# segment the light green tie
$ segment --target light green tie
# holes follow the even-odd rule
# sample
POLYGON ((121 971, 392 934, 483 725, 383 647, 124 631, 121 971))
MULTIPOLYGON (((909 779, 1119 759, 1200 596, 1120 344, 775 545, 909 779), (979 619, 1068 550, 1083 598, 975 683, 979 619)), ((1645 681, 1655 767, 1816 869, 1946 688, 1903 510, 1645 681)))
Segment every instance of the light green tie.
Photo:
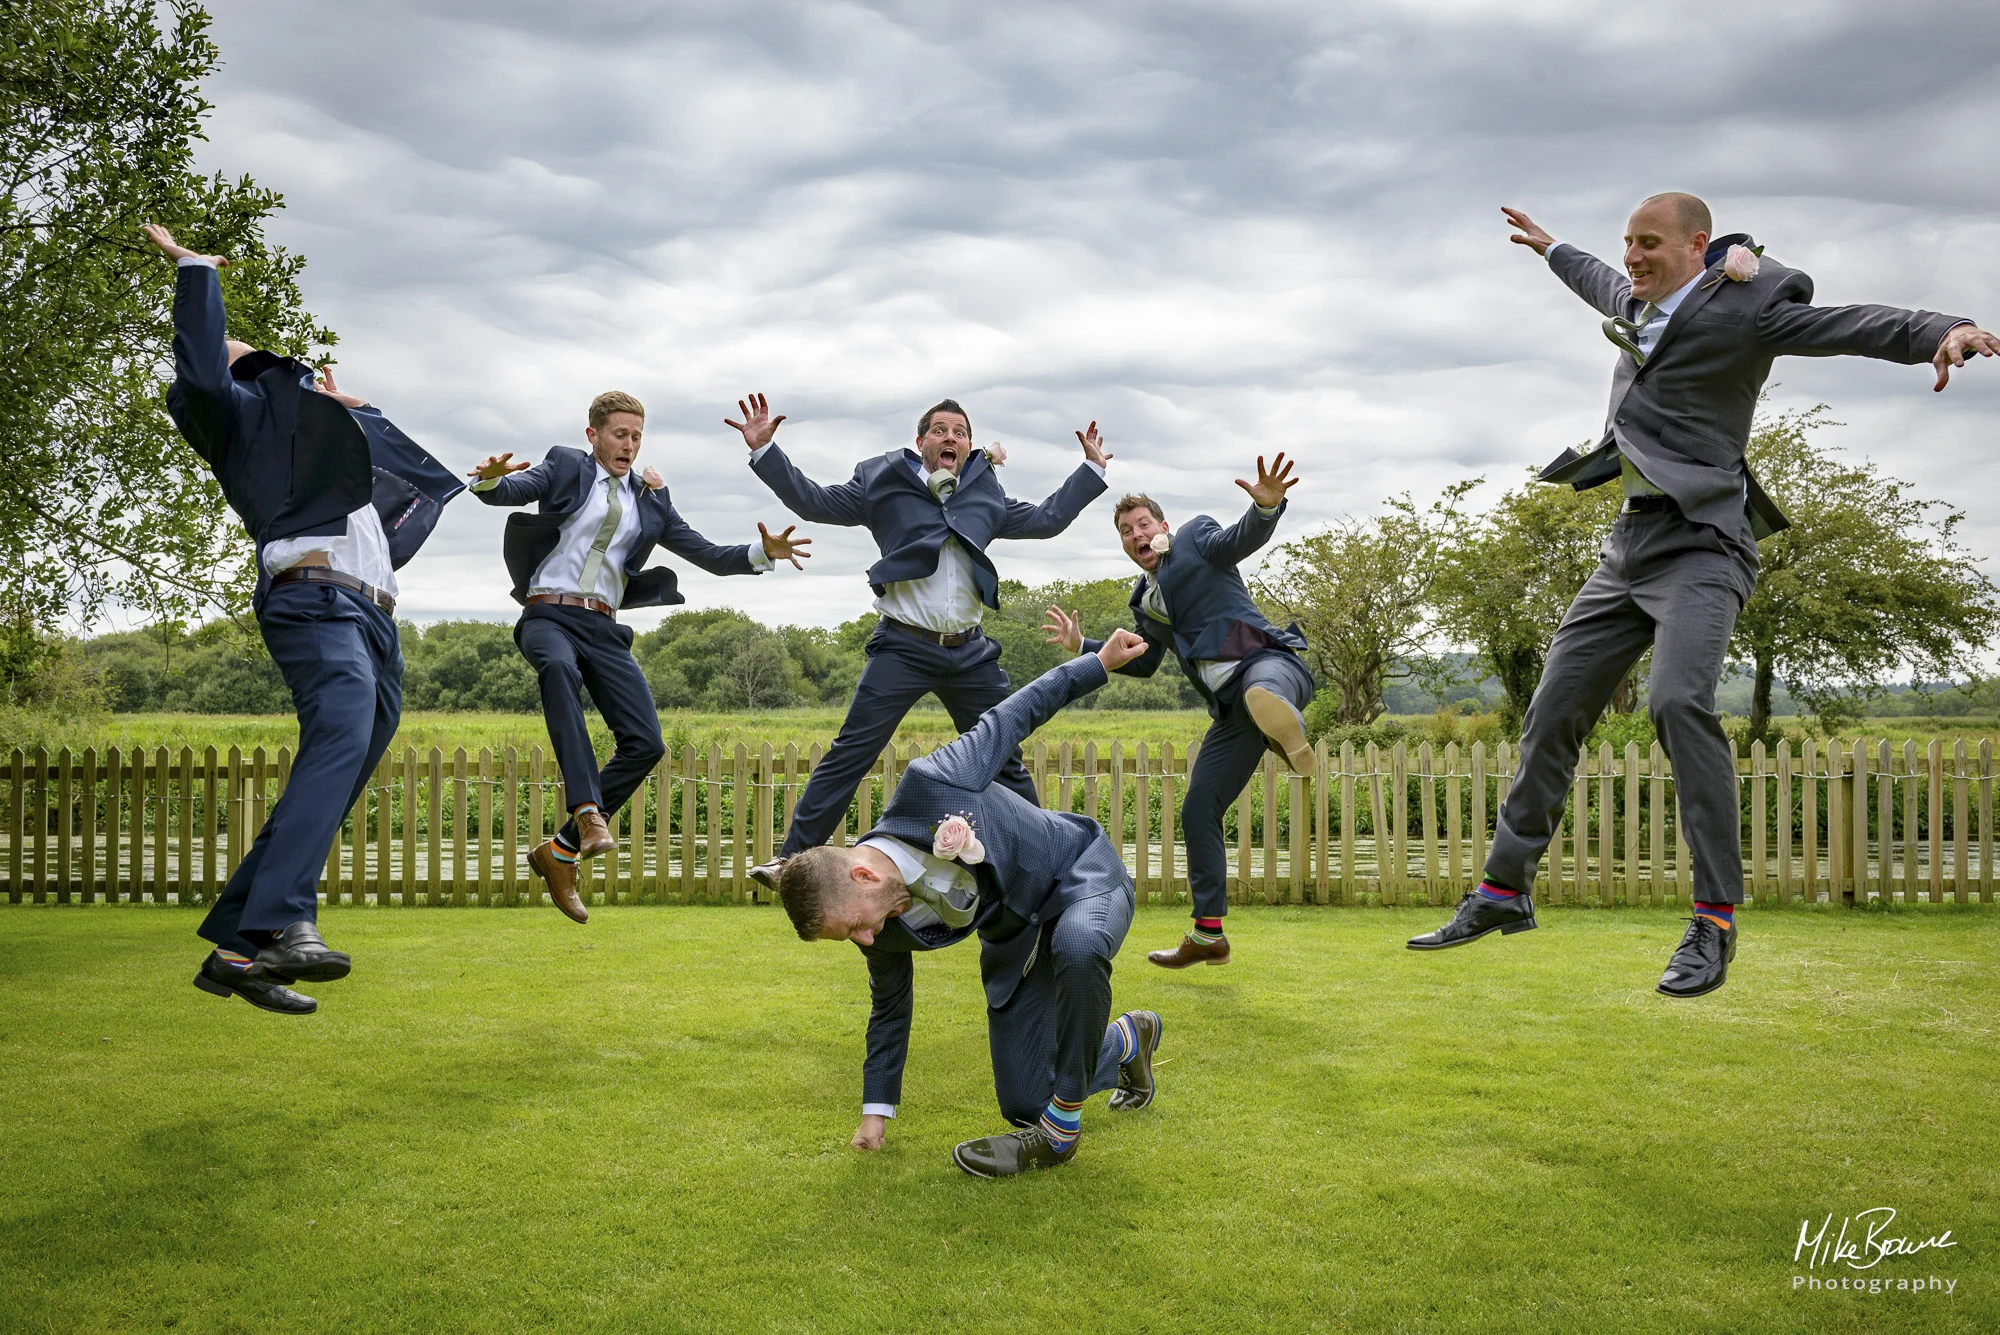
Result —
POLYGON ((949 470, 941 468, 931 474, 927 482, 928 487, 941 504, 955 491, 958 480, 956 475, 949 470))
POLYGON ((1658 307, 1651 303, 1645 303, 1636 320, 1630 321, 1615 316, 1602 321, 1602 329, 1608 339, 1629 353, 1637 363, 1643 364, 1647 359, 1638 342, 1640 331, 1660 314, 1658 307))
POLYGON ((916 882, 910 883, 907 887, 913 899, 929 906, 947 926, 954 928, 963 927, 971 922, 975 914, 976 902, 963 908, 955 907, 947 896, 927 884, 927 878, 921 878, 916 882))
POLYGON ((595 597, 598 580, 606 553, 615 536, 622 518, 623 508, 617 477, 606 477, 608 509, 584 565, 580 581, 581 591, 586 597, 595 597))

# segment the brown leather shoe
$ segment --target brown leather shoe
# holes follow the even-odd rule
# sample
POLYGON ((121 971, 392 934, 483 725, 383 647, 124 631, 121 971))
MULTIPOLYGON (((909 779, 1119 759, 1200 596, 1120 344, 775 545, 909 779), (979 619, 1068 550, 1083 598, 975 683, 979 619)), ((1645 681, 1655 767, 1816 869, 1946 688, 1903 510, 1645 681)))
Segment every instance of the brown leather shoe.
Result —
POLYGON ((1295 773, 1311 778, 1317 774, 1317 757, 1306 737, 1305 723, 1298 709, 1289 702, 1263 687, 1253 686, 1244 692, 1244 703, 1254 722, 1295 773))
POLYGON ((1186 968, 1196 964, 1225 965, 1230 962, 1230 946, 1226 936, 1210 945, 1197 942, 1189 934, 1174 948, 1149 952, 1146 958, 1153 964, 1172 969, 1186 968))
POLYGON ((589 912, 576 893, 577 869, 576 864, 563 861, 554 856, 554 840, 546 840, 529 851, 528 856, 529 865, 548 885, 552 901, 563 913, 578 923, 586 923, 589 912))
POLYGON ((578 858, 587 858, 611 851, 615 848, 615 841, 609 832, 607 819, 601 811, 590 810, 578 813, 575 817, 579 836, 578 858))

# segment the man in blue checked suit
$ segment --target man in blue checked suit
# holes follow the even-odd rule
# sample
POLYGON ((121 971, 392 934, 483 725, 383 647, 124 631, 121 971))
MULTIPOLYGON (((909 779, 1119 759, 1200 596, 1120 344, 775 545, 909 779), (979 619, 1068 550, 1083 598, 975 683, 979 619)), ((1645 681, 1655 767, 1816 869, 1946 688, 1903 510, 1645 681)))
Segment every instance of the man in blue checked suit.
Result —
POLYGON ((863 1070, 862 1119, 851 1143, 858 1149, 879 1149, 899 1104, 913 1008, 913 955, 979 936, 995 1087, 1002 1116, 1019 1130, 960 1143, 953 1152, 958 1167, 975 1176, 997 1177, 1069 1163, 1077 1151, 1082 1103, 1093 1093, 1113 1089, 1113 1109, 1143 1109, 1154 1097, 1152 1063, 1163 1029, 1156 1013, 1135 1010, 1110 1020, 1112 965, 1135 911, 1132 881, 1102 829, 1088 816, 1047 811, 998 779, 1023 740, 1070 702, 1104 685, 1108 673, 1146 651, 1140 637, 1120 629, 1097 651, 1054 668, 990 710, 955 741, 908 766, 878 825, 853 848, 814 846, 780 862, 778 894, 802 940, 853 940, 867 958, 872 1000, 863 1070))
POLYGON ((614 391, 599 395, 590 406, 585 434, 590 451, 554 446, 539 465, 511 462, 511 453, 490 457, 473 470, 473 491, 485 504, 510 507, 536 503, 536 512, 509 516, 502 546, 514 598, 525 607, 514 640, 535 669, 552 746, 561 768, 570 818, 554 837, 529 850, 529 865, 548 884, 553 904, 578 923, 587 922, 587 909, 576 892, 577 862, 615 848, 608 824, 665 752, 650 688, 630 651, 634 631, 616 620, 619 609, 682 603, 672 569, 645 567, 655 547, 661 547, 716 575, 760 574, 782 559, 801 569, 811 539, 793 537, 793 526, 774 536, 760 523, 757 543, 728 546, 712 544, 680 517, 658 471, 633 472, 645 425, 644 406, 630 394, 614 391), (600 771, 582 707, 581 690, 586 686, 616 741, 613 755, 600 771))
MULTIPOLYGON (((922 415, 915 445, 861 461, 848 482, 828 488, 805 477, 772 441, 782 416, 771 418, 764 396, 753 394, 738 404, 744 420, 725 422, 743 435, 753 469, 795 515, 809 522, 868 527, 882 555, 867 573, 881 620, 866 647, 867 661, 843 725, 798 800, 779 858, 828 841, 840 825, 855 791, 911 706, 927 693, 936 695, 962 731, 1008 695, 1010 683, 999 663, 1001 646, 981 631, 983 610, 998 607, 998 577, 987 551, 994 540, 1058 536, 1103 489, 1108 459, 1094 422, 1078 436, 1085 458, 1058 490, 1038 505, 1008 498, 995 471, 1005 452, 973 448, 969 417, 956 401, 944 400, 922 415)), ((998 780, 1033 802, 1034 786, 1017 753, 1004 758, 998 780)), ((776 860, 751 870, 760 883, 775 885, 776 860)))
MULTIPOLYGON (((1114 510, 1114 521, 1127 556, 1145 572, 1134 585, 1129 605, 1148 650, 1118 671, 1131 676, 1151 676, 1166 652, 1172 651, 1206 702, 1214 721, 1200 747, 1181 811, 1194 921, 1181 943, 1148 953, 1149 962, 1168 968, 1228 964, 1232 952, 1222 924, 1227 911, 1227 859, 1223 817, 1269 750, 1281 755, 1295 772, 1311 776, 1317 761, 1306 739, 1303 712, 1317 685, 1299 657, 1307 643, 1295 624, 1280 629, 1265 617, 1250 594, 1237 566, 1269 542, 1286 505, 1292 467, 1280 453, 1268 468, 1260 455, 1256 481, 1236 480, 1252 499, 1251 509, 1227 529, 1208 515, 1198 515, 1172 533, 1160 506, 1147 495, 1127 495, 1114 510)), ((1053 606, 1043 628, 1073 653, 1095 651, 1099 642, 1083 639, 1078 619, 1053 606)))
POLYGON ((228 261, 180 247, 165 228, 149 224, 145 233, 178 267, 173 309, 175 373, 166 406, 179 431, 209 467, 256 546, 257 581, 251 601, 260 633, 293 698, 299 721, 299 746, 285 790, 198 931, 214 948, 193 981, 203 991, 283 1014, 311 1014, 318 1004, 289 985, 345 978, 352 960, 323 942, 316 927, 318 879, 344 816, 364 790, 400 719, 402 660, 394 615, 397 571, 415 555, 462 484, 375 408, 339 389, 329 368, 321 373, 293 358, 230 340, 218 269, 228 261))

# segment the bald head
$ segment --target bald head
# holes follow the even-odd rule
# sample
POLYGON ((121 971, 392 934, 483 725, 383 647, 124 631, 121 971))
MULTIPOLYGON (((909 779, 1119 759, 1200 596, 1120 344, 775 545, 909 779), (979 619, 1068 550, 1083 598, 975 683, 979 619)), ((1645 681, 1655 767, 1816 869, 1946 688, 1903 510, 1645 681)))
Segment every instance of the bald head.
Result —
POLYGON ((1674 220, 1679 230, 1679 238, 1684 240, 1699 232, 1706 238, 1712 234, 1712 215, 1706 203, 1694 195, 1682 192, 1667 192, 1648 197, 1640 206, 1641 210, 1654 205, 1663 207, 1674 220))
POLYGON ((1643 302, 1660 302, 1702 273, 1712 224, 1709 209, 1698 197, 1678 192, 1656 194, 1641 203, 1628 220, 1625 238, 1624 264, 1632 283, 1632 297, 1643 302))
POLYGON ((255 350, 253 345, 238 340, 228 339, 225 342, 229 361, 232 365, 238 360, 255 350))

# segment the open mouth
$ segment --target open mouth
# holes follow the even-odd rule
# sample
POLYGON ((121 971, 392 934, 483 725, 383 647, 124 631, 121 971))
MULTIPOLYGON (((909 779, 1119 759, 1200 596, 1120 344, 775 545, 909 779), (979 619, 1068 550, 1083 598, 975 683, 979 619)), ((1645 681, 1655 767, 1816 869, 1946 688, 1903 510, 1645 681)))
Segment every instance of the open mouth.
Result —
POLYGON ((941 449, 939 456, 940 467, 955 469, 959 459, 959 449, 955 446, 946 446, 941 449))

